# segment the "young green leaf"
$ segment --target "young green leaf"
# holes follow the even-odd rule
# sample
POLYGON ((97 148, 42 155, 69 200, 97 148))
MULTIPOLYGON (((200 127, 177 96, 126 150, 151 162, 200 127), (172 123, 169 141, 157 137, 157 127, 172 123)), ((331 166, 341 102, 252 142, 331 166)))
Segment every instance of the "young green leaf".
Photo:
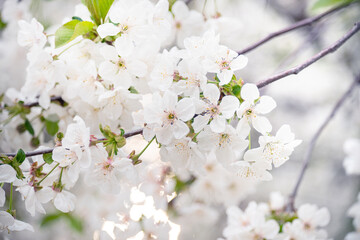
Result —
POLYGON ((51 164, 54 160, 52 158, 52 153, 47 153, 43 154, 43 159, 47 164, 51 164))
POLYGON ((55 47, 57 48, 62 46, 73 40, 77 37, 86 34, 91 31, 92 31, 94 24, 88 21, 79 21, 77 18, 73 20, 66 23, 58 29, 55 33, 55 47))
POLYGON ((84 0, 84 3, 87 7, 96 25, 99 25, 103 23, 112 4, 113 4, 114 0, 84 0))
POLYGON ((26 156, 25 152, 21 149, 20 148, 15 156, 13 161, 15 161, 15 165, 20 166, 24 161, 26 157, 26 156))
POLYGON ((45 119, 45 123, 46 129, 49 134, 49 135, 54 136, 59 130, 58 121, 59 123, 59 117, 55 114, 51 114, 45 119))
POLYGON ((32 125, 28 119, 25 119, 25 121, 24 126, 27 131, 33 136, 34 136, 34 130, 32 126, 32 125))

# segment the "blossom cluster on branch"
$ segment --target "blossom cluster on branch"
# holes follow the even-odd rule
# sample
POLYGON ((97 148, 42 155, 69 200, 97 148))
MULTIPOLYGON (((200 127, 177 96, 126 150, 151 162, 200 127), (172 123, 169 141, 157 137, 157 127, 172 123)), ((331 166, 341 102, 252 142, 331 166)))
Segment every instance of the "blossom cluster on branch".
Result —
MULTIPOLYGON (((13 201, 15 194, 19 193, 27 212, 33 217, 55 211, 55 218, 65 217, 74 223, 76 214, 90 220, 87 226, 90 236, 96 233, 106 239, 168 239, 175 225, 181 226, 181 233, 185 236, 198 226, 214 224, 219 217, 218 207, 227 207, 228 223, 222 234, 227 239, 328 239, 324 228, 331 218, 327 209, 308 204, 303 205, 293 212, 286 211, 286 199, 278 193, 273 193, 268 204, 251 202, 244 212, 236 206, 253 191, 259 182, 272 180, 271 170, 285 164, 301 141, 296 138, 289 125, 284 123, 275 131, 267 115, 278 106, 271 96, 261 95, 256 85, 239 77, 246 68, 249 59, 224 45, 216 26, 222 22, 231 20, 218 16, 207 19, 199 12, 190 9, 183 1, 118 0, 86 1, 77 6, 73 18, 67 18, 55 32, 44 32, 44 26, 34 18, 30 21, 19 20, 18 45, 28 48, 26 80, 20 91, 9 89, 0 103, 1 134, 5 135, 0 142, 8 151, 21 144, 36 149, 34 154, 28 155, 20 148, 16 154, 0 154, 0 208, 6 204, 5 187, 11 187, 8 196, 8 210, 0 210, 0 231, 34 231, 33 226, 18 220, 13 201), (21 134, 21 139, 12 139, 15 134, 21 134)), ((353 165, 350 158, 344 165, 353 165)))

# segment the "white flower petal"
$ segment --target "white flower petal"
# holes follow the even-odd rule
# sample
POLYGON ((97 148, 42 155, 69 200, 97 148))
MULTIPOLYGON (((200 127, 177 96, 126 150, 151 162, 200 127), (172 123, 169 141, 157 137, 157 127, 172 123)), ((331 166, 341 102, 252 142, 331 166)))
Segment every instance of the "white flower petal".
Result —
POLYGON ((223 97, 219 106, 220 111, 225 118, 228 119, 232 117, 233 117, 234 113, 237 108, 239 108, 239 100, 234 96, 226 96, 224 97, 223 97))
POLYGON ((254 110, 259 113, 264 114, 266 114, 270 112, 276 107, 276 103, 272 97, 268 96, 262 96, 259 101, 257 105, 255 106, 254 110))
POLYGON ((100 37, 103 38, 107 37, 108 36, 113 36, 117 35, 120 31, 120 29, 118 27, 111 23, 107 23, 103 24, 102 23, 99 27, 98 25, 97 32, 98 32, 100 37))
POLYGON ((243 55, 240 55, 238 56, 234 59, 232 60, 230 64, 230 68, 234 71, 239 70, 243 68, 247 65, 248 61, 248 58, 247 57, 243 55))
POLYGON ((222 85, 228 84, 231 80, 234 72, 232 71, 234 70, 229 70, 225 69, 223 70, 219 73, 217 73, 217 77, 219 78, 220 82, 219 84, 222 85))
POLYGON ((176 114, 178 118, 184 121, 188 121, 189 120, 194 116, 195 112, 195 107, 193 103, 192 99, 188 98, 182 98, 177 104, 175 108, 176 114))
POLYGON ((266 133, 271 132, 272 128, 272 126, 268 119, 265 117, 261 116, 257 116, 253 118, 252 119, 252 123, 254 128, 259 132, 265 135, 266 133))
POLYGON ((209 115, 203 115, 205 116, 199 115, 197 117, 196 116, 192 125, 194 129, 194 132, 197 133, 200 131, 208 124, 210 117, 209 115))
POLYGON ((115 40, 114 44, 118 54, 122 57, 125 57, 130 56, 133 51, 134 47, 134 45, 129 36, 125 34, 115 40))
POLYGON ((207 84, 203 92, 205 98, 209 100, 212 104, 216 104, 217 106, 217 103, 220 97, 220 92, 217 86, 213 84, 207 84))
POLYGON ((3 182, 10 183, 16 180, 16 171, 10 165, 6 164, 2 165, 0 165, 0 183, 3 182))
POLYGON ((241 89, 241 98, 245 100, 245 101, 249 101, 252 102, 259 98, 260 94, 258 89, 256 85, 251 83, 246 83, 248 84, 244 84, 241 89))
POLYGON ((213 117, 215 118, 210 122, 210 127, 213 132, 218 133, 224 132, 226 127, 226 121, 225 117, 217 115, 217 116, 213 117))
POLYGON ((178 139, 185 137, 189 132, 189 129, 187 125, 183 122, 179 120, 177 122, 176 120, 172 126, 173 133, 175 138, 178 139))

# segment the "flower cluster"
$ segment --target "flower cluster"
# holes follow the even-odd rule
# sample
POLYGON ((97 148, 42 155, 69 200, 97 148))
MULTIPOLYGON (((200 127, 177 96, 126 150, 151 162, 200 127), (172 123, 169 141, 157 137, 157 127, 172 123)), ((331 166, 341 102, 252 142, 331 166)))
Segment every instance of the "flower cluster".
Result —
MULTIPOLYGON (((194 218, 194 224, 205 223, 211 224, 218 218, 217 205, 235 206, 255 189, 257 182, 272 180, 270 171, 283 165, 301 141, 296 139, 288 124, 283 125, 274 133, 267 115, 276 108, 276 101, 270 96, 261 96, 258 88, 254 83, 245 82, 238 76, 249 60, 221 43, 219 34, 211 26, 217 19, 204 20, 200 13, 189 9, 183 1, 177 1, 171 6, 167 0, 160 0, 156 4, 148 0, 129 1, 120 0, 114 2, 103 17, 94 13, 96 6, 79 5, 72 19, 61 26, 54 34, 44 32, 44 27, 35 19, 19 22, 18 44, 29 48, 26 81, 20 92, 8 91, 6 95, 17 104, 0 117, 14 119, 4 126, 5 132, 15 124, 19 132, 30 135, 32 146, 38 146, 37 151, 47 153, 27 159, 20 152, 14 157, 1 156, 2 166, 11 169, 1 182, 11 183, 19 193, 30 215, 46 214, 45 204, 50 203, 68 218, 72 212, 90 219, 101 219, 91 229, 98 232, 105 223, 112 229, 107 231, 110 236, 123 238, 140 237, 167 239, 171 225, 175 222, 182 227, 182 234, 186 235, 187 218, 194 218), (90 201, 76 194, 81 189, 90 189, 94 196, 101 196, 92 204, 101 205, 101 212, 90 213, 79 202, 90 201), (127 144, 125 134, 138 129, 142 135, 134 145, 127 144), (55 146, 51 152, 46 146, 55 145, 44 141, 50 136, 56 136, 55 146), (154 147, 151 160, 146 158, 144 152, 154 147), (145 143, 145 147, 140 150, 133 146, 145 143)), ((261 238, 272 239, 276 236, 299 239, 323 239, 325 235, 318 228, 327 224, 326 216, 314 220, 314 215, 326 215, 325 210, 309 205, 302 205, 295 220, 284 224, 283 233, 279 235, 279 223, 267 216, 278 216, 273 212, 278 210, 261 204, 251 203, 245 213, 233 206, 229 208, 229 226, 223 231, 227 239, 248 239, 261 238), (237 222, 230 219, 244 219, 243 225, 236 227, 237 222)), ((16 230, 33 229, 28 225, 15 220, 10 201, 10 213, 1 211, 4 220, 0 219, 1 229, 16 230)), ((0 188, 2 198, 4 191, 0 188)))
POLYGON ((319 208, 315 205, 309 204, 305 204, 300 206, 296 213, 290 213, 285 211, 285 198, 278 192, 271 193, 269 203, 262 203, 250 202, 246 209, 244 211, 235 206, 229 207, 227 210, 227 225, 223 232, 224 238, 231 240, 241 239, 242 240, 259 239, 304 240, 308 239, 319 240, 323 240, 327 239, 327 233, 323 228, 329 223, 330 219, 329 211, 325 208, 319 208))

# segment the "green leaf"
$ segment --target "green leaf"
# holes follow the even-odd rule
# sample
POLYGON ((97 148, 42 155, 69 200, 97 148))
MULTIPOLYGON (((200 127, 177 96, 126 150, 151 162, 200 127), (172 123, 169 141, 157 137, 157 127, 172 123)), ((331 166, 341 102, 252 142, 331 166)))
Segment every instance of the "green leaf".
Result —
POLYGON ((57 213, 55 214, 49 214, 45 215, 41 221, 40 226, 43 227, 47 226, 53 223, 58 220, 62 217, 62 213, 57 213))
POLYGON ((47 153, 43 154, 43 159, 47 164, 51 164, 54 160, 52 158, 52 153, 47 153))
POLYGON ((26 156, 25 152, 21 149, 20 148, 14 158, 14 160, 17 166, 20 166, 23 162, 25 160, 26 156))
POLYGON ((236 85, 232 87, 232 93, 236 96, 240 96, 241 87, 238 85, 236 85))
POLYGON ((42 218, 40 225, 42 227, 47 227, 47 226, 52 224, 61 219, 66 219, 70 227, 80 233, 83 231, 83 224, 81 219, 72 215, 69 213, 68 213, 56 212, 58 213, 48 214, 42 218))
POLYGON ((49 135, 54 136, 59 130, 58 121, 59 123, 59 117, 55 114, 51 114, 45 119, 45 123, 46 129, 49 134, 49 135))
POLYGON ((325 7, 329 7, 338 5, 345 4, 357 1, 358 0, 319 0, 317 1, 316 1, 312 8, 312 9, 316 9, 325 7))
POLYGON ((72 20, 76 20, 83 21, 80 17, 74 16, 73 15, 72 20))
POLYGON ((55 33, 55 47, 57 48, 62 46, 69 42, 72 37, 74 33, 75 27, 80 21, 78 20, 73 20, 71 21, 66 23, 59 28, 55 33))
POLYGON ((28 119, 25 119, 25 121, 24 126, 27 131, 33 136, 34 136, 34 130, 32 126, 32 125, 28 119))
POLYGON ((70 226, 76 231, 80 233, 83 231, 83 225, 82 220, 70 214, 65 214, 64 216, 68 219, 70 226))
POLYGON ((74 33, 70 40, 71 41, 75 39, 77 37, 88 33, 93 30, 94 24, 91 22, 87 21, 83 21, 81 22, 80 22, 75 26, 74 33))
POLYGON ((66 23, 58 29, 55 33, 55 47, 57 48, 62 46, 73 40, 77 37, 86 34, 91 31, 92 31, 94 24, 88 21, 79 21, 77 18, 73 20, 66 23))
POLYGON ((84 3, 87 7, 96 25, 99 25, 103 23, 112 4, 113 4, 114 0, 84 0, 84 3))

